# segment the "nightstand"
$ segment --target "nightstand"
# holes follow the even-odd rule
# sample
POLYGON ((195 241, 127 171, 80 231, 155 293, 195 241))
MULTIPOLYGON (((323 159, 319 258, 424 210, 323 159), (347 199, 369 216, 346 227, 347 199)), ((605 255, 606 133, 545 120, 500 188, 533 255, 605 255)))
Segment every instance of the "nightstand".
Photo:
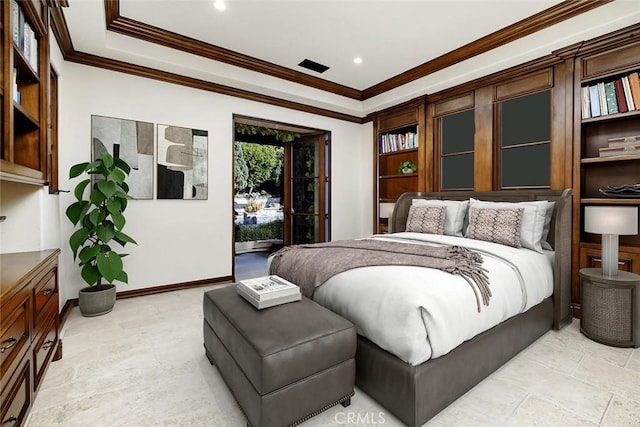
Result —
POLYGON ((581 302, 581 333, 593 340, 605 344, 620 347, 640 347, 640 275, 620 270, 615 277, 609 278, 603 277, 601 268, 586 268, 579 271, 582 301, 581 302))

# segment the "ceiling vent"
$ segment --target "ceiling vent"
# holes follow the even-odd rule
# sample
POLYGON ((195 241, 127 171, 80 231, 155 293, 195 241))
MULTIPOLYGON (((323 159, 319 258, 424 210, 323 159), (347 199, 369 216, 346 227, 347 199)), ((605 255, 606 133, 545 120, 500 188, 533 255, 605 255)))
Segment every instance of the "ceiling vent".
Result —
POLYGON ((309 59, 305 59, 297 65, 319 73, 323 73, 329 69, 329 67, 310 60, 309 59))

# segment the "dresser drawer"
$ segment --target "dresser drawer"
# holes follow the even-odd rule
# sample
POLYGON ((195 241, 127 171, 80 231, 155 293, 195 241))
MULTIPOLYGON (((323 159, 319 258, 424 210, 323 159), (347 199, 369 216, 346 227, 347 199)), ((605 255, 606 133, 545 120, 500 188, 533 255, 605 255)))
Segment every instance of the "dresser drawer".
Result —
POLYGON ((0 309, 0 373, 2 377, 2 386, 5 386, 5 377, 11 366, 20 359, 25 352, 29 344, 29 317, 30 313, 29 306, 30 301, 29 296, 29 289, 25 289, 14 297, 10 303, 0 309))
POLYGON ((31 403, 30 359, 25 356, 19 368, 11 379, 9 383, 2 391, 0 415, 0 426, 19 426, 23 424, 26 415, 31 403))
POLYGON ((45 327, 37 337, 33 349, 34 379, 35 384, 34 389, 35 391, 39 386, 48 363, 52 356, 57 344, 58 336, 56 321, 55 316, 49 316, 45 327))
POLYGON ((33 288, 34 311, 33 315, 34 319, 34 326, 35 330, 39 329, 40 325, 46 313, 46 308, 49 303, 55 299, 56 301, 58 297, 57 278, 57 268, 53 268, 45 274, 45 275, 33 288))

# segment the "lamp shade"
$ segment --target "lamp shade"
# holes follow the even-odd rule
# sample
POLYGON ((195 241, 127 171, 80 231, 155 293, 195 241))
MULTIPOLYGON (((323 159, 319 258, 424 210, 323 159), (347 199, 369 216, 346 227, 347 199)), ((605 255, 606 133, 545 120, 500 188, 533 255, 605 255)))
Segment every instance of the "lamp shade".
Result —
POLYGON ((379 214, 380 218, 391 218, 395 205, 395 203, 391 203, 383 202, 384 203, 380 203, 379 210, 379 214))
POLYGON ((604 234, 627 235, 633 235, 638 234, 638 211, 637 207, 616 206, 586 206, 584 218, 584 230, 589 233, 604 234))

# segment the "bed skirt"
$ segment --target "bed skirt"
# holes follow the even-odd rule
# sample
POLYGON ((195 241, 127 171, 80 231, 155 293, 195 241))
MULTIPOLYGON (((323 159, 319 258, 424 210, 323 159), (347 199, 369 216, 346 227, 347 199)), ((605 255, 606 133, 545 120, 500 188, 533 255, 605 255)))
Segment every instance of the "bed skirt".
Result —
POLYGON ((520 314, 465 342, 444 356, 427 361, 417 366, 412 366, 382 349, 364 337, 358 336, 356 356, 356 385, 410 427, 420 426, 469 390, 541 336, 552 328, 554 316, 552 296, 525 312, 520 314))

